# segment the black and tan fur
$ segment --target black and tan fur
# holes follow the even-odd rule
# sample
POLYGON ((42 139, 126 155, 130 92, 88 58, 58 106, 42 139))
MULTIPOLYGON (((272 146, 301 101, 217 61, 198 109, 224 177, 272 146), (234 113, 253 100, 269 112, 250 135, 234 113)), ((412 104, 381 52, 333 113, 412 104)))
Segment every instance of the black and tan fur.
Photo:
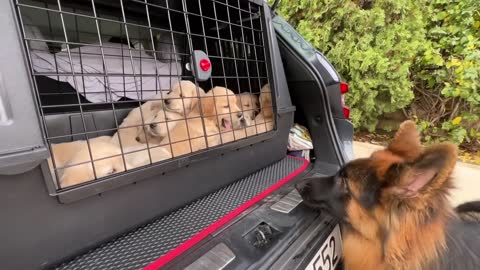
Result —
POLYGON ((420 142, 420 137, 413 122, 407 120, 401 126, 395 137, 386 149, 375 152, 368 158, 353 160, 332 177, 308 179, 296 186, 308 205, 318 208, 326 208, 341 220, 345 270, 357 269, 361 270, 376 269, 380 270, 459 269, 480 269, 480 224, 478 220, 480 209, 480 202, 455 211, 448 201, 449 190, 453 187, 451 176, 457 157, 457 147, 447 142, 424 148, 420 142))

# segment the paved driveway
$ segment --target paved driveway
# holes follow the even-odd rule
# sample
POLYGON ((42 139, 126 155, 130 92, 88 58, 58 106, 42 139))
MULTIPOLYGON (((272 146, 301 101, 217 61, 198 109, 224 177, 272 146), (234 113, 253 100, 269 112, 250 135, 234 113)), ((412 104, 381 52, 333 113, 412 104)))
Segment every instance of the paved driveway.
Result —
MULTIPOLYGON (((465 163, 461 162, 457 162, 453 177, 454 177, 455 184, 456 188, 452 192, 451 200, 454 205, 473 200, 480 200, 480 166, 465 163)), ((356 158, 367 157, 374 151, 383 148, 379 146, 361 142, 354 142, 353 149, 354 147, 354 154, 356 158)))

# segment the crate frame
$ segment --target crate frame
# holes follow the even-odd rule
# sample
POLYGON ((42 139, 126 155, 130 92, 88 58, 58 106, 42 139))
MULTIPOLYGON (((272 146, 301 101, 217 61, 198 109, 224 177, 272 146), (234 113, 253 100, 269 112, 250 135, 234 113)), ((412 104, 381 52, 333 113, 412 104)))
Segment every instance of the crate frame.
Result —
MULTIPOLYGON (((245 147, 251 147, 255 144, 269 139, 276 135, 276 126, 273 131, 225 144, 191 153, 185 156, 178 157, 131 170, 126 171, 122 173, 89 181, 81 185, 63 189, 58 189, 59 184, 55 185, 51 176, 46 161, 42 165, 46 182, 50 195, 55 196, 59 196, 61 202, 69 202, 97 194, 101 195, 104 191, 128 184, 135 183, 141 179, 158 175, 163 175, 173 170, 188 166, 196 161, 202 160, 209 156, 224 155, 231 151, 238 150, 245 147)), ((277 123, 279 115, 277 111, 275 84, 273 77, 272 62, 270 51, 272 37, 267 28, 266 6, 257 6, 260 13, 260 21, 264 55, 264 63, 267 74, 266 78, 271 87, 272 92, 273 112, 277 123)), ((26 56, 30 66, 30 70, 34 87, 33 91, 38 102, 40 103, 40 98, 34 77, 42 74, 34 74, 28 42, 35 40, 23 38, 26 49, 26 56)), ((258 59, 254 60, 238 58, 234 53, 233 57, 225 56, 208 56, 212 58, 221 60, 224 71, 223 60, 232 60, 235 66, 235 73, 238 74, 237 61, 256 61, 257 69, 259 73, 258 64, 258 59)), ((50 140, 57 139, 55 136, 49 137, 44 114, 40 107, 40 118, 43 122, 43 129, 48 148, 50 148, 50 140)), ((234 42, 233 39, 232 27, 240 26, 243 33, 244 29, 242 25, 235 25, 228 21, 216 20, 217 28, 219 23, 229 23, 230 33, 232 40, 222 40, 219 34, 218 41, 234 42)), ((213 85, 213 79, 223 79, 227 85, 227 79, 236 79, 239 89, 241 76, 212 76, 210 79, 213 85)), ((81 134, 71 134, 63 136, 86 135, 90 133, 98 133, 99 131, 88 132, 84 116, 85 114, 80 108, 80 115, 82 120, 82 124, 85 132, 81 134)), ((17 0, 15 7, 20 23, 21 32, 25 38, 25 32, 23 28, 23 23, 21 19, 20 10, 24 5, 17 0)), ((80 45, 73 42, 69 43, 65 25, 62 19, 64 33, 66 40, 67 50, 70 60, 72 65, 70 45, 80 45)), ((189 43, 190 53, 193 50, 192 39, 197 34, 191 32, 191 30, 187 30, 185 34, 189 43)), ((185 18, 185 22, 188 26, 188 16, 200 16, 203 24, 204 17, 203 14, 198 15, 186 11, 184 14, 185 18)), ((93 18, 96 22, 101 47, 101 41, 100 32, 98 24, 99 17, 95 14, 93 18)), ((236 8, 228 4, 231 2, 240 3, 241 0, 225 0, 227 8, 236 8)), ((128 24, 124 13, 123 17, 125 30, 128 32, 128 24)), ((256 77, 247 76, 249 85, 251 79, 258 79, 260 82, 260 76, 256 77)), ((184 11, 187 7, 186 0, 182 0, 182 4, 184 11)), ((204 35, 205 48, 208 48, 207 41, 208 36, 204 35)), ((258 1, 248 1, 250 9, 252 4, 258 4, 258 1)), ((60 17, 68 13, 59 9, 60 17)), ((114 117, 116 117, 115 106, 111 104, 114 117)), ((148 7, 151 5, 145 0, 145 6, 148 14, 148 7)), ((224 4, 217 0, 212 0, 214 7, 217 3, 224 4)), ((150 25, 149 29, 151 38, 153 43, 152 29, 150 25)), ((103 48, 101 48, 104 67, 105 63, 103 52, 103 48)), ((132 49, 129 48, 130 58, 132 60, 132 49)), ((199 83, 193 75, 194 82, 198 86, 199 83)), ((130 40, 127 33, 128 46, 130 44, 130 40)), ((119 122, 115 119, 117 130, 119 122)), ((105 77, 109 76, 105 68, 105 77)), ((61 1, 58 0, 59 7, 61 8, 61 1)), ((90 1, 94 6, 96 0, 90 1)), ((122 4, 122 13, 126 12, 125 11, 122 4)), ((241 18, 241 10, 237 8, 239 13, 241 18)), ((202 25, 203 30, 205 34, 205 26, 202 25)), ((247 43, 241 43, 246 48, 247 43)), ((153 50, 155 60, 155 56, 157 51, 153 50)), ((250 94, 253 89, 249 86, 250 94)), ((167 6, 168 14, 171 11, 167 6)), ((201 8, 200 0, 197 0, 201 8)), ((76 97, 80 97, 79 91, 76 97)), ((172 41, 174 39, 172 30, 172 41)), ((91 144, 87 142, 88 148, 91 144)), ((90 158, 93 159, 90 151, 90 158)), ((146 123, 142 121, 142 126, 146 123)), ((121 147, 123 156, 123 148, 121 147)), ((250 19, 252 22, 252 15, 250 19)), ((242 34, 242 41, 244 37, 242 34)))

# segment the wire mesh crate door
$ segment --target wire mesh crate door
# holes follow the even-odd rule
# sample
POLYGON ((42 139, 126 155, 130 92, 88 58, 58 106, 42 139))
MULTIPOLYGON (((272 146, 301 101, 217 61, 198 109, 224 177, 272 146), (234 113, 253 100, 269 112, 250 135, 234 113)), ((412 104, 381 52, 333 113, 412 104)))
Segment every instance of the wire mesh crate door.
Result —
MULTIPOLYGON (((180 80, 179 76, 182 72, 180 57, 176 51, 156 50, 155 42, 162 43, 157 36, 161 32, 170 39, 171 27, 161 28, 152 26, 147 5, 142 3, 143 7, 147 14, 137 14, 137 19, 147 21, 148 25, 129 20, 122 4, 117 13, 98 9, 95 0, 81 6, 65 1, 49 2, 19 1, 16 6, 21 24, 31 66, 31 71, 36 83, 36 91, 48 141, 53 146, 59 143, 76 142, 72 139, 81 139, 85 144, 89 154, 88 160, 93 174, 92 180, 97 178, 95 151, 90 144, 91 139, 102 133, 111 135, 119 128, 120 120, 117 108, 135 107, 145 100, 154 98, 164 90, 168 91, 174 82, 180 80), (85 113, 98 110, 111 111, 112 123, 90 124, 91 120, 95 122, 97 114, 91 118, 85 113), (62 127, 58 117, 51 119, 59 112, 69 114, 66 125, 62 127), (149 32, 148 39, 142 40, 141 32, 149 32), (143 47, 147 40, 152 44, 149 51, 143 47), (166 56, 162 61, 157 59, 157 55, 166 56), (43 83, 54 82, 56 87, 43 83), (76 98, 63 98, 70 95, 76 98), (71 115, 77 115, 76 120, 71 115)), ((62 168, 64 164, 55 164, 59 153, 54 153, 56 147, 52 147, 51 152, 53 158, 50 162, 57 180, 62 178, 57 174, 68 172, 68 167, 62 168)), ((128 166, 123 158, 122 172, 128 166)), ((120 153, 123 154, 123 148, 120 141, 120 153)), ((158 46, 160 47, 172 49, 172 46, 158 46)), ((62 187, 61 183, 57 181, 57 187, 62 187)), ((140 126, 145 124, 142 118, 140 126)), ((98 162, 106 158, 102 156, 98 162)), ((165 42, 170 45, 174 42, 165 42)))
POLYGON ((270 109, 261 104, 267 91, 260 90, 269 83, 263 25, 261 19, 263 15, 260 6, 249 1, 235 0, 153 1, 112 1, 94 0, 79 3, 74 1, 18 0, 16 6, 22 29, 46 136, 51 148, 50 167, 58 189, 92 181, 128 170, 244 138, 268 131, 266 111, 273 111, 270 92, 270 109), (199 81, 194 74, 199 67, 190 63, 195 50, 204 51, 211 61, 212 75, 207 81, 199 81), (192 103, 197 104, 198 111, 190 115, 192 103), (179 104, 183 111, 175 111, 172 104, 179 104), (75 180, 64 180, 72 174, 75 180), (188 150, 175 151, 182 147, 188 150))

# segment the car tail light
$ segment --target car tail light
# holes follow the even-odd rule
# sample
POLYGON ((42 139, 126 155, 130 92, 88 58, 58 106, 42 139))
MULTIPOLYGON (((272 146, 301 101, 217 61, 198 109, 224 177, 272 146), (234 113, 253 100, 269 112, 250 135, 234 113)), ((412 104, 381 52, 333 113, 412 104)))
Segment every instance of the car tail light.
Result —
POLYGON ((349 87, 347 83, 342 82, 340 83, 341 101, 343 109, 343 112, 346 119, 349 119, 350 109, 346 106, 345 101, 345 94, 349 92, 349 87))

